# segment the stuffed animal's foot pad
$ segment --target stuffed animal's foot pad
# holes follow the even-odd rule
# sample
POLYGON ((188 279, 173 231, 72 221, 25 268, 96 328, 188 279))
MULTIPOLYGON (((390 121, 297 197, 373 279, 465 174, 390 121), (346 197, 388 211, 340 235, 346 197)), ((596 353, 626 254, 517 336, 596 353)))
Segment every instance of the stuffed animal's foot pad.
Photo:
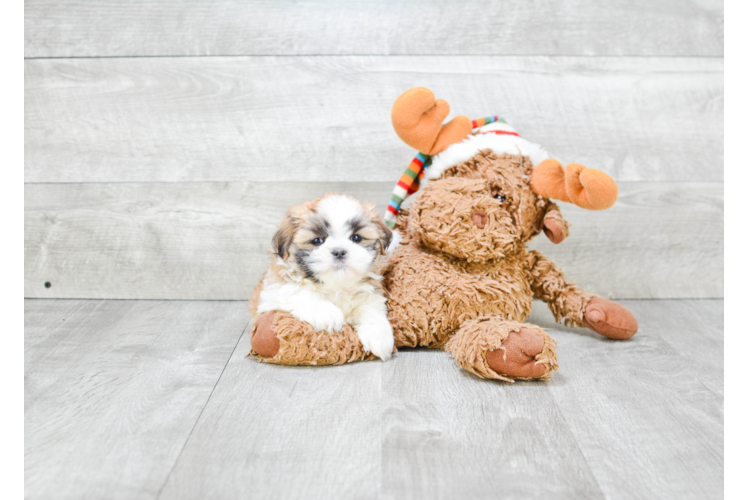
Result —
POLYGON ((633 336, 638 330, 638 322, 632 313, 626 308, 615 302, 599 297, 593 297, 585 307, 584 320, 585 325, 593 331, 609 338, 618 340, 627 339, 633 336))
POLYGON ((556 341, 541 328, 531 324, 508 321, 498 317, 483 317, 465 322, 445 345, 445 350, 452 354, 458 366, 480 377, 501 380, 510 382, 514 379, 547 379, 551 377, 552 371, 558 368, 556 357, 556 341))
POLYGON ((487 352, 486 357, 488 364, 493 370, 501 375, 513 378, 540 378, 549 371, 546 365, 536 360, 537 356, 542 352, 545 344, 544 338, 536 331, 528 328, 521 328, 520 330, 511 332, 502 343, 501 347, 487 352))
POLYGON ((276 313, 275 311, 270 311, 260 315, 257 319, 256 323, 256 327, 251 337, 251 341, 252 349, 260 356, 270 358, 274 357, 278 352, 280 348, 280 342, 275 331, 273 329, 273 324, 276 313))

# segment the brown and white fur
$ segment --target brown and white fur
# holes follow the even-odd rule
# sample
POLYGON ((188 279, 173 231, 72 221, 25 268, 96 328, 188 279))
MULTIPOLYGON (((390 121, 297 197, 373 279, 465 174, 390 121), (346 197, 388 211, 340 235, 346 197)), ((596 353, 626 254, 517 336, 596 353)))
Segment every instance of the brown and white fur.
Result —
POLYGON ((394 345, 394 336, 387 315, 386 301, 381 283, 383 270, 387 262, 386 254, 392 235, 372 204, 363 204, 350 196, 328 193, 324 197, 290 208, 273 239, 273 264, 265 274, 254 295, 253 317, 271 311, 285 311, 319 331, 338 332, 346 323, 353 327, 365 350, 384 360, 390 359, 394 345))

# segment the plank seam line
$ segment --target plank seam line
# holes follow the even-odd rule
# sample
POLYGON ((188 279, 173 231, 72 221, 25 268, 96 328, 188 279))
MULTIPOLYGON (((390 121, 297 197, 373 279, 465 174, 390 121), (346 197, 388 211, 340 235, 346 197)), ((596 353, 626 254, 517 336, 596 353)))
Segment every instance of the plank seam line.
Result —
POLYGON ((587 467, 587 470, 594 480, 599 492, 606 498, 608 497, 600 484, 599 479, 592 468, 590 467, 590 463, 574 431, 567 421, 566 416, 562 408, 559 404, 556 394, 552 391, 549 391, 563 422, 566 427, 576 446, 578 451, 587 467))
MULTIPOLYGON (((198 298, 200 299, 178 298, 143 298, 113 297, 60 297, 52 296, 48 297, 30 296, 24 296, 23 301, 128 301, 159 302, 247 302, 249 298, 220 299, 198 298)), ((605 297, 611 300, 640 301, 689 301, 693 300, 700 301, 725 301, 724 296, 707 296, 701 297, 697 296, 685 297, 635 297, 617 296, 614 295, 605 297)))
MULTIPOLYGON (((70 181, 48 182, 24 182, 24 186, 29 185, 85 185, 108 184, 130 184, 134 185, 153 184, 219 184, 234 183, 238 184, 242 183, 251 184, 272 184, 277 181, 257 181, 236 179, 222 180, 207 179, 203 180, 148 181, 70 181)), ((688 183, 711 184, 725 184, 724 180, 650 180, 632 180, 616 179, 616 183, 639 184, 684 184, 688 183)), ((353 185, 368 184, 385 184, 390 185, 393 181, 388 180, 360 181, 333 180, 329 181, 314 181, 293 180, 284 182, 290 183, 323 185, 330 184, 349 184, 353 185)))
POLYGON ((185 441, 178 455, 175 460, 173 465, 166 477, 155 498, 158 500, 161 496, 166 485, 185 449, 205 409, 208 405, 210 400, 228 365, 240 341, 246 332, 249 322, 247 322, 244 327, 222 370, 207 399, 185 441))
MULTIPOLYGON (((279 181, 259 181, 235 179, 206 179, 202 180, 148 181, 119 181, 115 180, 111 181, 66 181, 52 182, 46 181, 38 182, 34 181, 24 182, 24 185, 84 185, 107 184, 131 184, 135 185, 146 184, 190 184, 211 183, 215 184, 236 183, 259 184, 272 184, 279 181)), ((346 180, 318 181, 290 180, 282 182, 305 184, 315 184, 322 185, 335 183, 352 185, 364 183, 369 184, 374 184, 378 183, 390 185, 393 181, 388 180, 382 181, 348 181, 346 180)), ((724 181, 700 181, 682 181, 685 182, 705 182, 724 183, 724 181)), ((649 181, 629 181, 632 182, 651 182, 649 181)), ((654 182, 670 182, 668 181, 651 181, 654 182)))
POLYGON ((654 55, 612 55, 598 54, 594 55, 580 54, 485 54, 476 53, 458 54, 417 54, 388 54, 384 53, 370 54, 334 54, 221 54, 199 55, 113 55, 91 56, 38 56, 24 57, 24 60, 49 60, 72 59, 136 59, 159 58, 241 58, 290 57, 307 57, 311 58, 320 57, 499 57, 544 58, 625 58, 648 59, 658 58, 681 59, 724 59, 724 55, 674 55, 670 54, 654 55))

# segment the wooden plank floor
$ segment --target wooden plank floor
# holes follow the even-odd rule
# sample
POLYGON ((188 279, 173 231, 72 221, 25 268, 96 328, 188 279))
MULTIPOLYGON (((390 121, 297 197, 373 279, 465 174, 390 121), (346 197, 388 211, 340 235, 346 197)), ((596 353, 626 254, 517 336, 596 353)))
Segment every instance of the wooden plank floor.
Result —
POLYGON ((26 300, 25 321, 25 475, 26 498, 154 498, 171 469, 248 322, 246 309, 230 302, 194 302, 26 300))
POLYGON ((25 348, 26 498, 487 498, 722 498, 723 448, 723 300, 622 300, 638 317, 641 331, 629 342, 607 341, 590 332, 555 325, 547 308, 537 302, 530 321, 545 327, 559 342, 560 371, 551 381, 508 384, 481 380, 457 368, 448 354, 439 351, 403 350, 390 363, 370 362, 338 367, 283 367, 264 365, 244 356, 250 347, 245 302, 27 300, 25 348))

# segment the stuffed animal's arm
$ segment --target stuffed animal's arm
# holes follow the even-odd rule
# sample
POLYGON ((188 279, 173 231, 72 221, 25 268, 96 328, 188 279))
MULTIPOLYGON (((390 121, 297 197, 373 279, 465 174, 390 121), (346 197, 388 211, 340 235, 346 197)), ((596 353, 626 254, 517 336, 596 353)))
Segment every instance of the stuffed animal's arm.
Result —
POLYGON ((557 322, 563 322, 566 326, 581 327, 587 326, 584 322, 585 307, 594 296, 578 287, 573 283, 565 280, 562 272, 558 266, 539 252, 534 250, 528 253, 530 280, 534 298, 542 300, 547 303, 557 322))

